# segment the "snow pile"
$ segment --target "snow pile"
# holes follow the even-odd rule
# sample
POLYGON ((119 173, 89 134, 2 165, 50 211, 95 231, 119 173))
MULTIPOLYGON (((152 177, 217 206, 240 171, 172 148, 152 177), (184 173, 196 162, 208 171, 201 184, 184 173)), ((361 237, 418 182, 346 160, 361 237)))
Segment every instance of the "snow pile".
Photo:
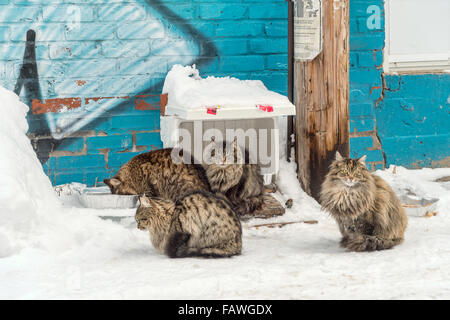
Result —
POLYGON ((18 96, 0 86, 0 109, 2 113, 0 120, 0 144, 2 148, 0 159, 0 175, 1 179, 0 190, 0 257, 11 254, 20 247, 27 235, 32 232, 38 221, 37 217, 49 208, 58 206, 58 202, 48 178, 44 173, 41 165, 32 147, 29 139, 26 135, 28 125, 25 117, 29 108, 19 100, 18 96))
MULTIPOLYGON (((76 257, 77 262, 81 259, 108 259, 121 255, 123 250, 135 248, 144 245, 138 241, 133 233, 117 224, 100 218, 97 210, 68 207, 63 206, 57 196, 36 155, 26 134, 28 127, 25 117, 28 109, 14 93, 0 87, 0 108, 3 115, 0 119, 0 142, 2 149, 0 156, 0 175, 1 179, 0 190, 0 258, 4 258, 15 254, 20 257, 23 251, 44 257, 49 255, 53 257, 64 256, 67 260, 76 257)), ((137 236, 147 238, 143 232, 137 236)), ((134 215, 130 212, 126 212, 125 216, 134 215)), ((104 210, 103 214, 108 215, 110 212, 104 210)), ((61 190, 62 195, 68 192, 61 190)))
POLYGON ((211 107, 220 106, 221 108, 228 107, 235 108, 259 105, 270 105, 274 107, 293 106, 287 97, 267 89, 261 80, 242 80, 232 77, 216 77, 210 76, 206 78, 201 78, 198 71, 195 66, 188 66, 174 65, 167 75, 163 89, 163 93, 168 93, 168 100, 167 107, 182 107, 188 109, 195 109, 205 107, 211 107))

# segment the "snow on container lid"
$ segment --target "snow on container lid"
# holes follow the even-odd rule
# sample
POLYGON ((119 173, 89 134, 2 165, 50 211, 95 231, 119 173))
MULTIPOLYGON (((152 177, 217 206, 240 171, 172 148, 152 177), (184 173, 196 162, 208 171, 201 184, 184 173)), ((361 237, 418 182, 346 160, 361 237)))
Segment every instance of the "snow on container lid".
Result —
POLYGON ((163 94, 168 94, 168 100, 165 110, 165 115, 176 115, 184 119, 192 120, 199 119, 226 119, 261 118, 288 115, 295 115, 295 106, 289 101, 287 97, 267 89, 261 80, 242 80, 232 77, 216 77, 210 76, 206 78, 200 77, 199 72, 194 65, 184 67, 180 65, 174 65, 167 75, 163 89, 163 94))

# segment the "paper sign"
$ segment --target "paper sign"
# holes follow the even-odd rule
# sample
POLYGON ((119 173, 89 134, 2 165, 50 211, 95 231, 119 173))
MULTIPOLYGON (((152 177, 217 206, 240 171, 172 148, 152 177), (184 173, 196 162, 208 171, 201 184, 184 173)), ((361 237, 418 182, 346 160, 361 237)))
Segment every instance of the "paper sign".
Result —
POLYGON ((294 3, 294 59, 298 60, 307 61, 314 59, 322 50, 322 0, 296 0, 294 3))

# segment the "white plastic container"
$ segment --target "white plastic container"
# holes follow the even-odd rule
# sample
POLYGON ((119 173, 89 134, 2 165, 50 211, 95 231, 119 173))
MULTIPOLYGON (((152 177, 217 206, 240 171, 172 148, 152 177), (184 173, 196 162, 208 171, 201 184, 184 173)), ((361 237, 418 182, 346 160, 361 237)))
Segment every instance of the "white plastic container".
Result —
MULTIPOLYGON (((197 142, 203 139, 203 135, 207 129, 214 128, 220 130, 225 139, 227 129, 241 129, 245 132, 249 129, 254 128, 258 133, 258 147, 260 144, 259 138, 266 132, 267 150, 267 156, 272 159, 269 164, 260 162, 258 158, 265 184, 269 184, 273 181, 273 177, 277 175, 279 170, 279 156, 280 152, 279 139, 279 128, 278 123, 279 117, 291 115, 295 115, 295 108, 293 105, 289 106, 267 106, 255 105, 250 106, 219 108, 206 108, 191 109, 172 107, 167 106, 162 108, 161 125, 161 138, 164 148, 173 147, 179 145, 180 129, 187 129, 191 134, 191 148, 194 152, 190 152, 198 159, 201 158, 201 154, 195 154, 194 148, 194 140, 197 142), (259 130, 264 128, 266 131, 259 130)), ((249 148, 250 139, 246 137, 246 145, 241 147, 249 148)), ((203 148, 205 148, 209 141, 203 141, 203 148)))

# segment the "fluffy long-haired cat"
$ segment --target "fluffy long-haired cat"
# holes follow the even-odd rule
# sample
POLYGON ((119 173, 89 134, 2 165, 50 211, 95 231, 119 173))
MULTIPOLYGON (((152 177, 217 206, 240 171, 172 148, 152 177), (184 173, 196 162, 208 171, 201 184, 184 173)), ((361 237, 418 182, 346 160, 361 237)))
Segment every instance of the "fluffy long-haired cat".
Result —
POLYGON ((387 183, 380 177, 370 173, 365 166, 365 156, 358 159, 349 159, 342 157, 337 151, 335 161, 331 164, 330 169, 322 185, 320 196, 322 208, 330 212, 338 224, 342 235, 341 246, 354 251, 370 251, 388 249, 402 242, 407 224, 407 216, 396 195, 387 183))
POLYGON ((167 199, 144 197, 140 197, 140 205, 136 213, 136 220, 139 229, 150 231, 151 241, 156 249, 172 258, 192 256, 225 257, 240 254, 242 246, 241 233, 241 224, 231 206, 226 199, 209 193, 199 192, 193 192, 175 202, 167 199))
POLYGON ((104 183, 108 185, 112 193, 125 195, 134 194, 144 194, 150 196, 174 200, 193 190, 210 191, 209 184, 202 166, 194 164, 177 163, 172 160, 172 148, 160 149, 137 155, 124 165, 120 169, 114 177, 110 179, 105 179, 104 183))
POLYGON ((209 164, 204 164, 206 175, 212 191, 223 194, 228 198, 233 205, 237 213, 242 216, 243 215, 252 214, 254 210, 260 207, 263 203, 264 187, 263 179, 260 173, 260 166, 257 164, 251 164, 248 150, 242 151, 235 139, 232 143, 222 142, 213 142, 214 148, 211 153, 211 160, 209 164))

